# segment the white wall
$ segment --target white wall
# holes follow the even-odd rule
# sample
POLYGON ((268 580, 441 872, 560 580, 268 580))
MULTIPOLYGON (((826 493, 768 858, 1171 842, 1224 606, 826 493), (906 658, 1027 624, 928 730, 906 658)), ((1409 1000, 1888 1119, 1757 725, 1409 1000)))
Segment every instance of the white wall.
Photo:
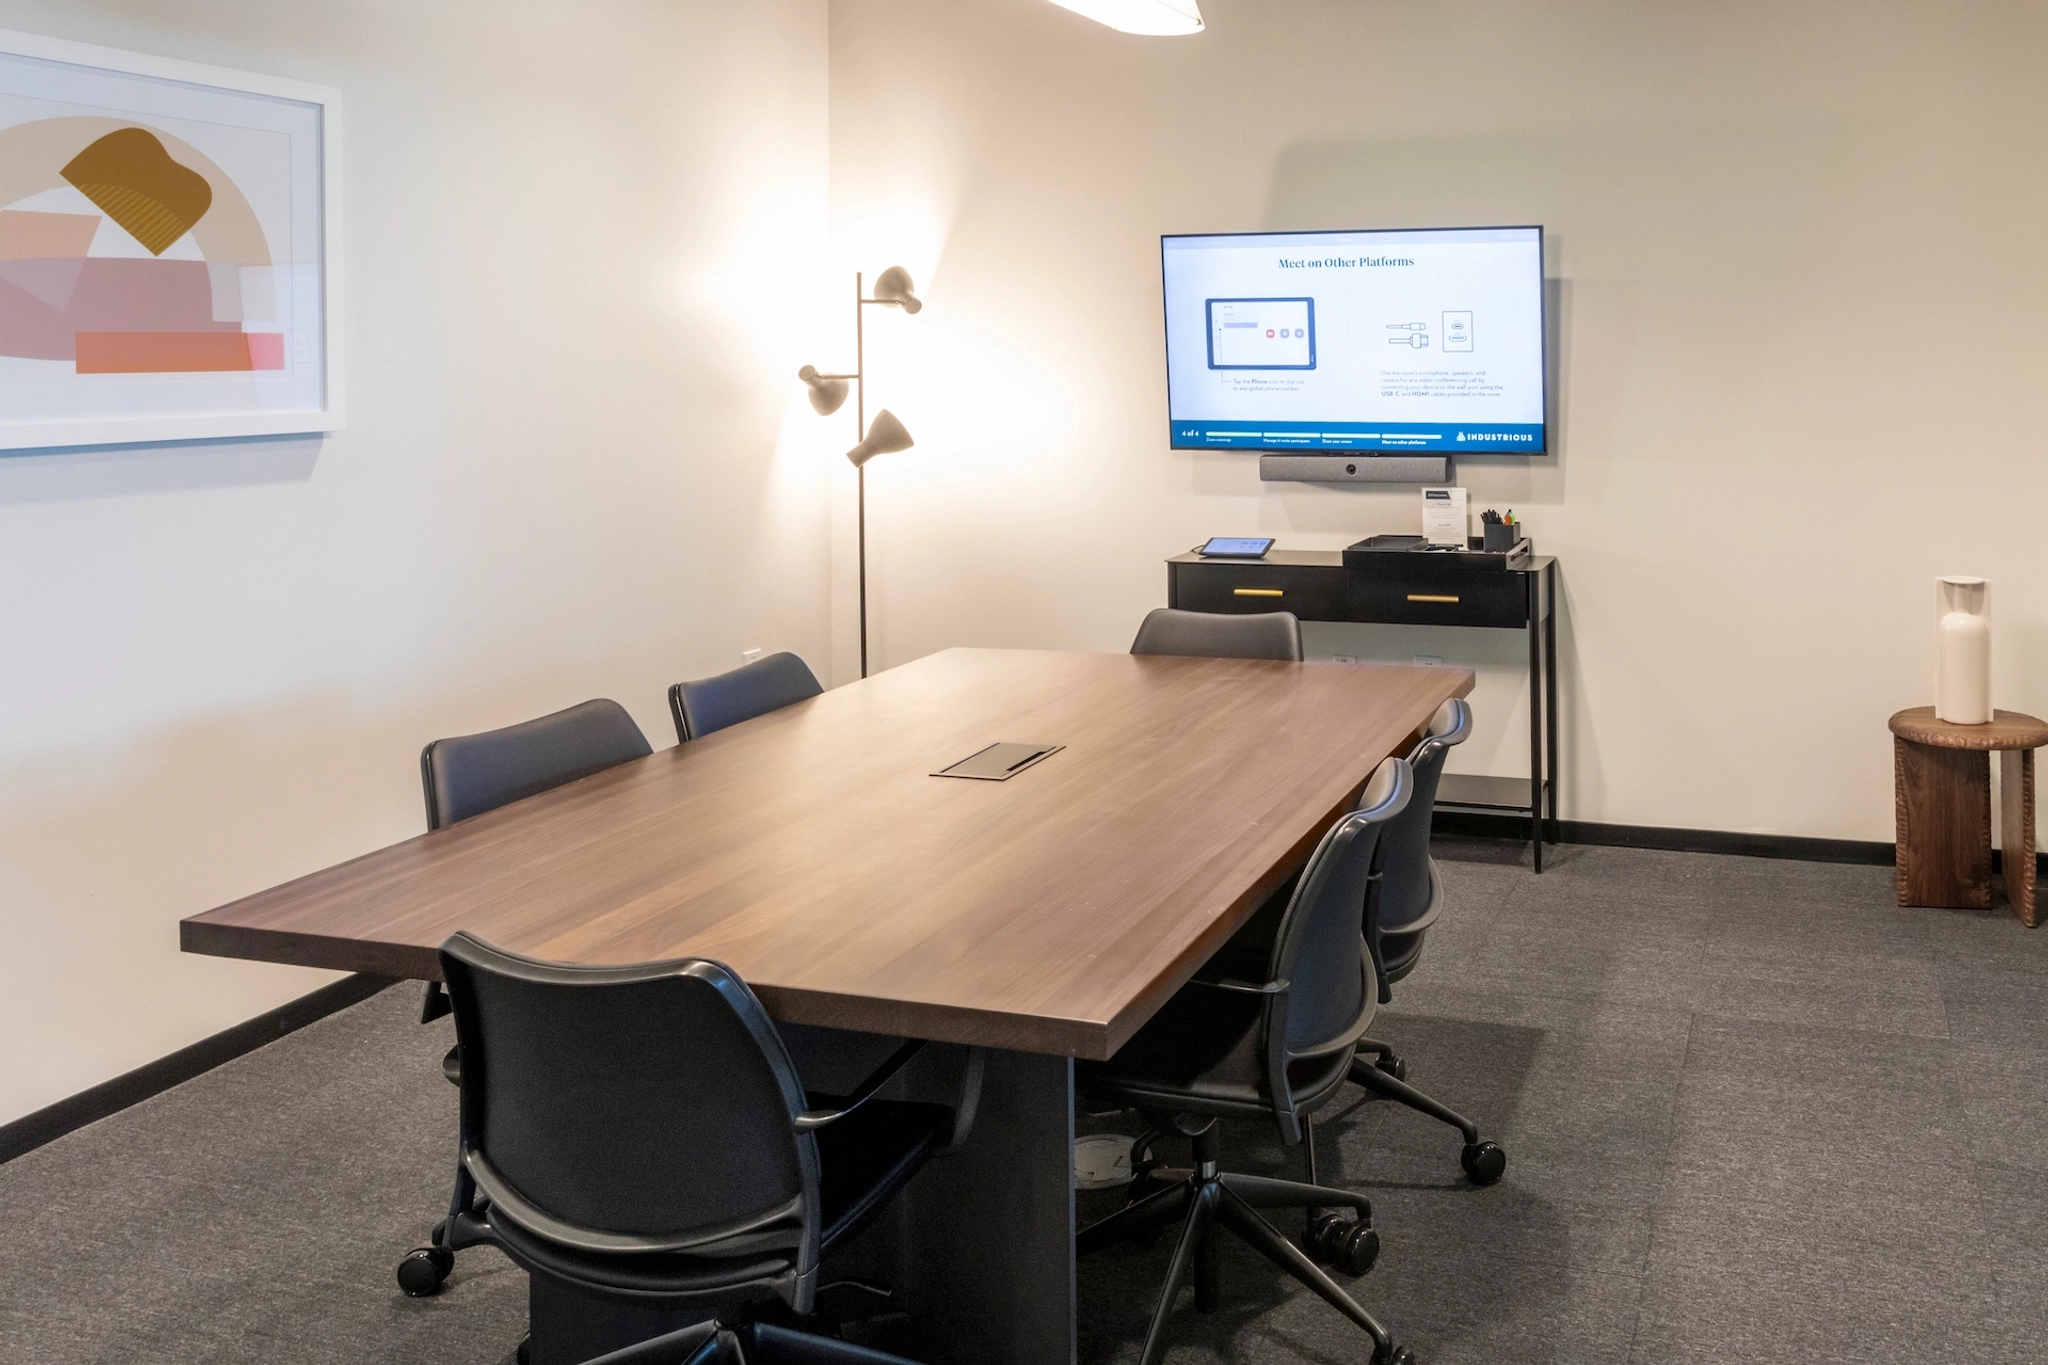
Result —
MULTIPOLYGON (((873 560, 884 663, 958 643, 1119 649, 1165 590, 1160 560, 1213 534, 1267 533, 1305 549, 1418 526, 1416 491, 1259 484, 1254 456, 1167 450, 1156 236, 1163 232, 1544 222, 1560 308, 1558 454, 1541 460, 1461 459, 1476 506, 1513 506, 1562 565, 1567 815, 1590 820, 1880 840, 1892 837, 1889 713, 1932 700, 1932 577, 1971 572, 1993 579, 1998 704, 2048 711, 2048 556, 2041 511, 2048 488, 2048 246, 2048 11, 2028 3, 1562 3, 1555 0, 1203 0, 1209 31, 1187 40, 1127 38, 1040 0, 833 0, 832 172, 835 249, 873 271, 901 256, 927 290, 921 316, 887 320, 875 391, 917 434, 919 447, 871 466, 873 560)), ((1511 634, 1350 630, 1317 634, 1324 650, 1434 653, 1482 665, 1479 738, 1459 760, 1469 771, 1526 772, 1521 640, 1511 634)))
POLYGON ((827 458, 789 377, 820 335, 810 322, 824 279, 827 48, 824 0, 587 0, 583 3, 212 0, 0 0, 0 26, 334 85, 344 96, 349 427, 335 437, 0 457, 0 1123, 313 989, 328 974, 178 954, 177 919, 422 830, 416 754, 427 738, 491 727, 601 694, 626 703, 656 745, 674 742, 663 694, 668 682, 737 665, 743 647, 793 648, 829 668, 827 458))

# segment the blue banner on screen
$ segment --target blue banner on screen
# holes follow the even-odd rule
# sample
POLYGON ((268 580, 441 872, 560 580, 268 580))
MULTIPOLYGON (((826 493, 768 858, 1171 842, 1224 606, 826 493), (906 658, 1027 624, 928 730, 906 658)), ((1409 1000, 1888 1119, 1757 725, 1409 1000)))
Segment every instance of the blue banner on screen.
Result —
POLYGON ((1543 449, 1544 428, 1539 424, 1471 427, 1439 423, 1389 423, 1363 424, 1295 422, 1178 422, 1173 425, 1172 445, 1177 448, 1324 449, 1335 451, 1388 450, 1537 452, 1543 449))
POLYGON ((1536 227, 1176 236, 1161 239, 1172 447, 1283 450, 1545 453, 1546 408, 1542 231, 1536 227))

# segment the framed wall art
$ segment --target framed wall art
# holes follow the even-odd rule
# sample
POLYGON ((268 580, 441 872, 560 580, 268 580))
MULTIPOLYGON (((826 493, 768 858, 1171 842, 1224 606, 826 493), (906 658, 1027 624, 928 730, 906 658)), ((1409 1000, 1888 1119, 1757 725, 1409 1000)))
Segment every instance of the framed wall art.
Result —
POLYGON ((337 98, 324 87, 0 30, 0 450, 318 432, 339 428, 342 412, 337 98))

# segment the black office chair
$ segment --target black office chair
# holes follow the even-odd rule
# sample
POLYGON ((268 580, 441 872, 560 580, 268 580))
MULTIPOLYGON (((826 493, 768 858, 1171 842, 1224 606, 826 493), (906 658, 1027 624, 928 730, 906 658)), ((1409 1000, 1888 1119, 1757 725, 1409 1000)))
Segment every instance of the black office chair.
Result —
POLYGON ((1375 1365, 1409 1365, 1413 1355, 1309 1257, 1257 1211, 1263 1207, 1307 1210, 1328 1257, 1356 1274, 1368 1268, 1378 1249, 1369 1200, 1355 1192, 1318 1185, 1310 1116, 1337 1096, 1377 1005, 1372 966, 1360 937, 1360 917, 1383 830, 1410 800, 1414 781, 1407 762, 1394 757, 1377 768, 1358 809, 1335 822, 1316 847, 1287 902, 1265 967, 1253 982, 1201 975, 1180 991, 1109 1061, 1077 1065, 1077 1083, 1092 1102, 1137 1108, 1157 1130, 1193 1138, 1195 1168, 1176 1183, 1144 1195, 1079 1234, 1078 1251, 1083 1255, 1182 1220, 1182 1231, 1141 1352, 1140 1365, 1152 1365, 1164 1348, 1164 1330, 1180 1288, 1193 1275, 1198 1306, 1209 1307, 1217 1299, 1217 1226, 1228 1228, 1362 1327, 1373 1339, 1375 1365), (1218 1118, 1271 1116, 1286 1145, 1306 1145, 1310 1180, 1304 1183, 1219 1171, 1218 1118))
MULTIPOLYGON (((908 1042, 844 1099, 807 1095, 771 1019, 745 982, 719 962, 693 958, 612 968, 537 962, 458 932, 440 951, 462 1054, 460 1157, 478 1197, 450 1218, 444 1243, 449 1249, 489 1242, 556 1290, 626 1311, 620 1328, 580 1323, 572 1350, 610 1351, 622 1359, 732 1360, 748 1338, 764 1362, 872 1362, 892 1359, 838 1342, 752 1324, 760 1312, 812 1313, 821 1261, 868 1222, 954 1132, 955 1112, 945 1106, 873 1098, 925 1045, 908 1042), (648 1310, 712 1324, 692 1355, 664 1356, 662 1343, 641 1341, 648 1310)), ((538 1338, 534 1349, 558 1355, 567 1343, 538 1338)))
POLYGON ((820 694, 824 690, 809 667, 795 654, 784 652, 767 656, 724 674, 696 681, 675 683, 668 692, 679 741, 684 743, 820 694))
POLYGON ((766 1323, 752 1322, 733 1329, 713 1321, 688 1327, 587 1361, 583 1365, 912 1365, 900 1357, 796 1332, 766 1323))
MULTIPOLYGON (((1365 922, 1372 953, 1381 977, 1380 1002, 1391 1000, 1390 985, 1405 978, 1418 965, 1427 931, 1442 911, 1445 899, 1440 872, 1429 852, 1434 800, 1449 749, 1465 741, 1473 731, 1470 707, 1463 699, 1446 701, 1407 758, 1414 774, 1415 792, 1407 808, 1388 826, 1382 837, 1382 865, 1365 922)), ((1482 1139, 1476 1125, 1455 1111, 1406 1084, 1406 1064, 1385 1041, 1361 1039, 1349 1073, 1355 1083, 1459 1129, 1465 1140, 1460 1164, 1475 1184, 1492 1185, 1504 1175, 1507 1157, 1500 1145, 1482 1139)))
POLYGON ((1288 612, 1237 615, 1158 608, 1147 614, 1129 652, 1135 655, 1172 655, 1301 661, 1304 657, 1298 618, 1288 612))
MULTIPOLYGON (((420 761, 428 827, 431 832, 653 752, 633 718, 615 700, 594 699, 539 718, 490 731, 432 741, 423 748, 420 761)), ((436 1294, 452 1267, 452 1254, 437 1242, 433 1246, 416 1248, 401 1261, 397 1273, 400 1286, 410 1297, 436 1294)), ((447 997, 439 982, 426 983, 420 1021, 427 1024, 451 1012, 447 997)), ((459 1080, 459 1048, 451 1048, 443 1060, 443 1072, 452 1083, 459 1080)), ((465 1202, 462 1180, 458 1179, 456 1208, 465 1202)))
POLYGON ((491 731, 432 741, 421 752, 421 767, 429 830, 438 830, 484 812, 651 753, 651 746, 624 707, 608 699, 594 699, 546 716, 491 731))

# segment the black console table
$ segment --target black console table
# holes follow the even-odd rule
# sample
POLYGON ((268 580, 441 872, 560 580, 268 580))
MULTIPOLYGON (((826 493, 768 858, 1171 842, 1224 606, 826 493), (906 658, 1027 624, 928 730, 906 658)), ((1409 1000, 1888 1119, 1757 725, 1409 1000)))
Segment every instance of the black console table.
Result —
POLYGON ((1558 725, 1555 641, 1555 557, 1533 555, 1511 569, 1463 564, 1455 554, 1373 555, 1368 564, 1347 568, 1343 551, 1274 551, 1259 560, 1206 559, 1192 552, 1168 559, 1168 606, 1222 614, 1286 610, 1307 621, 1521 629, 1527 632, 1530 688, 1530 775, 1521 801, 1521 779, 1444 775, 1438 807, 1528 816, 1535 871, 1540 873, 1545 835, 1556 842, 1558 725))

